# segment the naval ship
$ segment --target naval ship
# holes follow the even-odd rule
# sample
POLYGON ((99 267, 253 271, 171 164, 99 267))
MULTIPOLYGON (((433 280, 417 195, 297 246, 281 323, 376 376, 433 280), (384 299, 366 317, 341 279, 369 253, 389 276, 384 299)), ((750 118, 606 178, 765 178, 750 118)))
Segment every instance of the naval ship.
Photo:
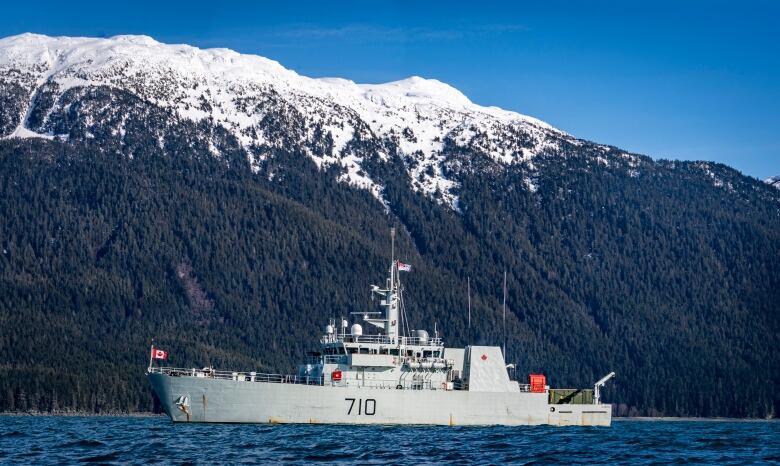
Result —
POLYGON ((295 374, 222 371, 211 368, 180 368, 155 366, 155 353, 167 354, 153 348, 146 375, 165 412, 173 422, 244 423, 418 424, 423 425, 569 425, 610 426, 612 408, 600 400, 600 388, 613 376, 613 372, 596 382, 592 389, 550 389, 543 374, 532 374, 521 383, 509 376, 516 373, 512 364, 507 364, 501 348, 496 346, 447 347, 436 331, 432 336, 426 330, 410 330, 403 302, 403 292, 399 272, 411 269, 391 256, 389 275, 384 286, 371 286, 372 296, 378 297, 381 312, 367 312, 357 317, 363 324, 342 319, 330 319, 319 342, 320 351, 311 353, 295 374))

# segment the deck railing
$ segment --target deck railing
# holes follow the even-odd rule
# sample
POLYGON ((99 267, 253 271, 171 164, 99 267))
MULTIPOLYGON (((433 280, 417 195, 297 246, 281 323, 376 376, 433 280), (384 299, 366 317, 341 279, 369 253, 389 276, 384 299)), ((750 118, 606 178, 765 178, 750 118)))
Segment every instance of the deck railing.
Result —
MULTIPOLYGON (((450 383, 422 379, 404 378, 400 380, 396 379, 368 379, 364 380, 354 379, 344 379, 337 381, 331 380, 325 381, 323 376, 317 377, 251 372, 218 371, 211 368, 197 369, 193 368, 151 367, 148 372, 164 374, 173 377, 190 377, 251 382, 277 383, 284 384, 321 385, 325 384, 340 387, 360 387, 382 389, 435 390, 468 390, 468 384, 458 380, 450 383)), ((520 392, 530 392, 530 384, 519 384, 520 392)))
POLYGON ((321 339, 322 343, 341 341, 349 343, 374 343, 392 345, 421 346, 442 346, 442 338, 433 337, 425 338, 400 336, 397 340, 393 341, 387 335, 362 335, 340 334, 338 335, 327 335, 321 339))
POLYGON ((149 373, 158 373, 176 377, 191 377, 253 382, 280 383, 300 384, 309 385, 323 385, 323 376, 316 377, 254 372, 241 372, 219 371, 208 368, 201 369, 189 368, 157 367, 152 367, 149 373))

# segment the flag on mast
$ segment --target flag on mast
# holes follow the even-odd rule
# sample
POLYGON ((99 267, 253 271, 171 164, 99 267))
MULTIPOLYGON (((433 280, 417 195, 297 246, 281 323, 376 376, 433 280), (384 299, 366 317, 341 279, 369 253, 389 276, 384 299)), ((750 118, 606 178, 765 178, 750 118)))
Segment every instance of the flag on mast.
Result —
POLYGON ((398 270, 400 271, 411 272, 412 268, 413 267, 409 264, 406 264, 399 261, 396 261, 398 270))
POLYGON ((154 359, 167 359, 168 355, 168 352, 162 350, 156 349, 153 348, 151 352, 151 358, 154 359))

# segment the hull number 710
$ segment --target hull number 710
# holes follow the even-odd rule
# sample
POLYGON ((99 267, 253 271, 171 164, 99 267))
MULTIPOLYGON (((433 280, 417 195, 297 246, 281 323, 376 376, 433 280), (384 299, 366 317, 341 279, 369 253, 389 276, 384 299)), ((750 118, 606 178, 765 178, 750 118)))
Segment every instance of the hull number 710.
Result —
POLYGON ((374 415, 376 410, 376 399, 365 399, 345 398, 345 401, 349 401, 349 406, 347 414, 351 415, 356 408, 356 415, 374 415), (355 405, 357 401, 357 408, 355 405))

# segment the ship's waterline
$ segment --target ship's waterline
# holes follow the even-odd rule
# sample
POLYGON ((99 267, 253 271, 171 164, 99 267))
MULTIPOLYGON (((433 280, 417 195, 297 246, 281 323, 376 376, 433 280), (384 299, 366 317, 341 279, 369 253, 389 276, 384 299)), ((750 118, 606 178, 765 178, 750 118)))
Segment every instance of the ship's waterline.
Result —
POLYGON ((418 390, 384 389, 241 381, 188 377, 173 377, 158 373, 150 373, 149 379, 166 412, 174 422, 267 423, 396 424, 447 425, 611 425, 611 406, 601 404, 549 405, 547 393, 487 392, 476 392, 465 390, 418 390), (189 397, 186 408, 175 402, 183 397, 189 397))

